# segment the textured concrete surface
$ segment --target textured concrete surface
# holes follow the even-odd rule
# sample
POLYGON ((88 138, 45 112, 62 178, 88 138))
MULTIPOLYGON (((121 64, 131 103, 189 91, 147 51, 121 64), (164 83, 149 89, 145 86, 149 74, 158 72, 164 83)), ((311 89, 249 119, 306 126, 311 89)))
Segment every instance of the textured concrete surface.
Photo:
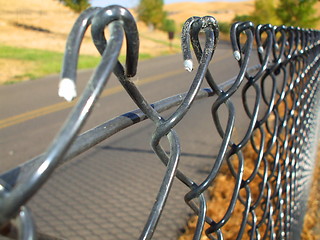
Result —
MULTIPOLYGON (((38 229, 42 233, 64 239, 137 239, 148 217, 151 208, 154 202, 166 169, 157 157, 153 153, 149 143, 154 127, 149 120, 114 136, 68 163, 57 169, 51 179, 40 190, 29 203, 35 218, 38 229)), ((182 153, 179 166, 187 175, 198 182, 205 177, 213 164, 221 139, 215 129, 210 112, 213 99, 202 103, 196 102, 181 123, 175 128, 178 133, 181 143, 182 153)), ((4 171, 43 152, 61 125, 69 109, 35 118, 1 130, 2 138, 2 159, 6 159, 6 164, 0 167, 4 171)), ((56 78, 48 78, 47 81, 41 81, 36 84, 32 82, 22 84, 17 87, 0 88, 1 95, 10 103, 17 107, 3 105, 1 118, 6 118, 54 104, 56 100, 56 93, 51 94, 51 90, 56 88, 57 82, 56 78), (50 89, 49 94, 42 89, 50 89), (40 91, 44 96, 35 94, 40 91), (16 98, 12 93, 20 94, 16 98), (45 97, 50 99, 45 102, 45 97)), ((184 226, 190 211, 183 198, 189 189, 176 179, 153 239, 176 239, 184 226)), ((158 81, 139 86, 139 89, 150 103, 187 90, 195 70, 191 75, 184 72, 174 77, 163 77, 158 81)), ((132 101, 124 91, 113 95, 100 99, 88 123, 87 129, 101 123, 114 116, 136 108, 132 101)), ((175 71, 182 66, 181 61, 181 56, 170 56, 143 62, 139 65, 141 70, 140 78, 144 79, 159 76, 165 71, 175 71)), ((216 53, 213 71, 218 78, 217 82, 223 82, 233 76, 238 69, 234 59, 233 64, 236 68, 230 68, 230 59, 232 55, 229 48, 216 53)), ((245 126, 249 123, 242 113, 244 112, 239 96, 234 96, 238 117, 235 126, 245 126)), ((111 79, 108 87, 116 86, 118 82, 111 79)), ((221 122, 226 123, 227 114, 221 114, 221 122)), ((78 78, 83 86, 87 78, 78 78)), ((162 144, 168 149, 165 139, 162 144)), ((226 110, 224 106, 222 111, 226 110)))
MULTIPOLYGON (((149 140, 154 128, 153 123, 145 122, 127 130, 97 146, 91 150, 59 168, 49 182, 35 196, 29 204, 33 212, 39 231, 49 235, 64 239, 138 239, 154 202, 165 171, 165 167, 152 151, 149 145, 149 140)), ((186 131, 183 123, 177 130, 181 137, 182 151, 179 168, 193 178, 199 181, 205 176, 214 158, 210 151, 212 147, 208 140, 194 137, 195 131, 186 131)), ((189 189, 176 179, 153 239, 177 239, 183 228, 190 213, 190 209, 184 202, 183 198, 189 189)), ((204 116, 199 124, 213 124, 204 116)), ((192 114, 184 121, 193 121, 192 114)), ((206 131, 205 127, 200 131, 206 131)), ((163 146, 168 145, 164 141, 163 146)), ((194 114, 199 114, 196 110, 194 114)))

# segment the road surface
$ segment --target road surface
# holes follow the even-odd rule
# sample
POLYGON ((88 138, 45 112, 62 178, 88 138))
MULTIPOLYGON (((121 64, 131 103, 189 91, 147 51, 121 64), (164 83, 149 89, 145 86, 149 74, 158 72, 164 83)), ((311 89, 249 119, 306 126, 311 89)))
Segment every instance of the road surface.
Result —
MULTIPOLYGON (((166 168, 153 153, 149 143, 152 133, 155 128, 151 121, 146 120, 110 138, 59 168, 51 179, 29 203, 34 215, 40 232, 66 239, 137 239, 147 219, 166 168)), ((57 96, 58 76, 50 76, 43 79, 6 86, 0 86, 0 140, 1 148, 0 155, 1 161, 0 172, 6 171, 44 152, 67 116, 73 104, 68 104, 57 96)), ((214 128, 210 111, 213 99, 208 99, 195 103, 188 114, 176 128, 181 141, 182 153, 179 168, 198 181, 204 178, 210 169, 221 140, 214 128)), ((132 80, 139 85, 139 89, 150 103, 187 91, 195 74, 186 72, 183 68, 182 56, 178 54, 140 62, 137 76, 132 80)), ((106 87, 83 131, 91 128, 121 114, 137 108, 133 102, 113 76, 106 87)), ((155 235, 153 239, 176 239, 184 225, 189 211, 183 200, 184 194, 189 190, 179 182, 175 181, 172 191, 155 235)), ((221 43, 215 54, 210 68, 217 82, 221 83, 233 77, 238 71, 237 63, 232 57, 231 47, 221 43)), ((78 83, 80 93, 92 73, 91 69, 78 72, 78 83)), ((234 97, 234 102, 241 108, 240 94, 234 97)), ((239 116, 236 125, 240 125, 248 119, 239 116)), ((167 146, 165 140, 162 145, 167 146)), ((204 82, 203 87, 208 87, 204 82)))

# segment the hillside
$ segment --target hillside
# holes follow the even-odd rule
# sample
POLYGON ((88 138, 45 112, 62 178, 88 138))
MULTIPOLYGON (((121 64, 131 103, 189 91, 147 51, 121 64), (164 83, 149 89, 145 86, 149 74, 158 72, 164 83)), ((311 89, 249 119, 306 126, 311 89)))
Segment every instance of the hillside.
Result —
MULTIPOLYGON (((48 50, 63 53, 65 50, 66 39, 78 15, 74 13, 68 8, 64 7, 58 0, 20 0, 14 1, 0 0, 0 45, 33 49, 48 50)), ((37 71, 38 67, 34 61, 26 61, 15 58, 6 57, 0 59, 0 64, 1 68, 0 75, 0 84, 7 82, 12 82, 30 79, 29 71, 37 71)), ((155 56, 170 52, 179 51, 178 47, 170 49, 168 45, 167 34, 159 31, 154 31, 151 35, 148 29, 144 24, 140 23, 138 25, 141 41, 140 49, 140 53, 155 56)), ((80 50, 82 54, 97 56, 99 55, 92 42, 89 32, 83 42, 80 50)), ((179 39, 174 39, 174 46, 179 46, 179 39)), ((52 64, 47 62, 45 64, 52 64)), ((59 60, 59 66, 61 61, 59 60)))
MULTIPOLYGON (((17 47, 21 47, 29 49, 36 49, 49 50, 62 53, 64 52, 66 40, 69 32, 78 15, 74 13, 68 8, 64 6, 57 0, 16 0, 14 1, 0 0, 0 45, 17 47)), ((164 9, 168 12, 170 18, 175 20, 179 28, 180 28, 185 20, 192 16, 199 16, 212 15, 220 22, 229 22, 237 15, 248 14, 254 10, 254 0, 249 1, 237 2, 226 2, 228 1, 202 3, 188 2, 177 3, 165 5, 164 9)), ((166 33, 159 31, 155 31, 151 32, 145 24, 139 22, 137 23, 140 35, 140 53, 152 56, 157 56, 166 53, 173 53, 179 51, 180 40, 177 34, 173 42, 173 48, 169 48, 168 37, 166 33)), ((1 68, 0 77, 0 84, 6 81, 14 76, 24 74, 26 69, 31 68, 30 63, 26 62, 22 62, 16 59, 0 58, 0 64, 1 68), (19 64, 19 68, 15 67, 19 64)), ((89 32, 83 42, 81 49, 81 54, 85 54, 97 56, 99 55, 93 44, 89 32)), ((318 2, 316 7, 320 16, 320 2, 318 2)), ((131 12, 136 16, 135 10, 131 8, 131 12)), ((318 27, 320 30, 320 22, 318 27)))
POLYGON ((203 3, 192 2, 176 3, 165 5, 164 9, 169 13, 169 18, 173 19, 180 25, 187 19, 192 16, 203 16, 210 15, 215 17, 218 21, 227 22, 231 22, 233 18, 237 15, 241 15, 251 13, 254 9, 254 1, 250 1, 230 2, 201 2, 203 3))
MULTIPOLYGON (((78 15, 74 13, 68 8, 64 6, 57 0, 48 0, 44 1, 40 0, 8 1, 4 0, 0 0, 0 31, 7 34, 0 34, 0 44, 30 48, 43 49, 63 52, 67 36, 78 15)), ((141 34, 141 52, 156 55, 169 49, 167 45, 159 44, 159 41, 167 41, 167 36, 164 32, 157 31, 150 33, 147 27, 143 24, 139 22, 138 27, 141 34), (158 43, 152 40, 156 39, 158 43)), ((94 47, 89 34, 88 33, 81 49, 81 53, 98 55, 97 51, 94 47)))
POLYGON ((0 43, 12 46, 17 46, 30 48, 34 48, 54 50, 63 51, 66 35, 71 28, 72 24, 76 20, 76 15, 57 1, 51 0, 44 1, 40 0, 8 1, 4 0, 0 0, 0 24, 1 32, 7 34, 0 34, 0 43), (49 31, 48 32, 37 31, 20 26, 22 25, 36 27, 36 28, 49 31))
MULTIPOLYGON (((34 0, 14 1, 0 0, 0 29, 2 34, 0 34, 0 44, 30 48, 51 50, 63 52, 67 36, 73 24, 77 17, 71 10, 65 7, 57 0, 34 0)), ((218 21, 229 22, 233 19, 235 15, 248 14, 254 10, 254 1, 235 2, 209 2, 205 3, 187 2, 168 4, 163 8, 169 13, 169 18, 173 19, 177 22, 179 27, 187 19, 192 16, 196 16, 213 15, 218 21)), ((167 42, 167 34, 157 31, 150 33, 148 28, 142 23, 138 23, 138 28, 141 35, 141 52, 156 55, 164 51, 168 51, 168 47, 160 42, 167 42)), ((84 42, 82 49, 82 53, 97 55, 97 51, 92 45, 89 34, 84 42)), ((316 4, 320 16, 320 1, 316 4)), ((179 45, 179 40, 177 39, 174 44, 179 45)), ((131 10, 134 16, 134 10, 131 10)))
MULTIPOLYGON (((188 2, 176 3, 165 5, 164 9, 169 13, 169 18, 173 19, 180 25, 187 19, 192 16, 202 16, 209 15, 213 16, 220 22, 231 22, 233 18, 237 15, 243 15, 252 13, 254 10, 254 0, 236 2, 220 1, 222 2, 216 1, 218 2, 204 2, 200 3, 194 2, 188 2)), ((320 0, 315 4, 315 8, 317 11, 318 16, 320 16, 320 0)), ((320 29, 320 20, 317 25, 317 29, 320 29)))

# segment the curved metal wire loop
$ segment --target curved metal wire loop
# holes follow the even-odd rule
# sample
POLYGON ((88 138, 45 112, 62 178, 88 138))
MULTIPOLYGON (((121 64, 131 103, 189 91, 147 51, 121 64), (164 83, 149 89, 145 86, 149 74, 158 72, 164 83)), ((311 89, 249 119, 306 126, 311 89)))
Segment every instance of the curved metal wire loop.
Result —
MULTIPOLYGON (((315 66, 319 63, 317 55, 318 49, 313 48, 314 57, 309 58, 304 54, 310 54, 311 46, 316 47, 314 43, 310 44, 310 39, 314 39, 314 32, 302 31, 298 28, 274 27, 270 25, 260 25, 255 28, 255 33, 260 66, 254 74, 247 73, 247 65, 242 70, 245 74, 236 80, 234 85, 225 91, 218 91, 217 95, 226 97, 221 103, 228 104, 233 90, 239 87, 245 76, 248 80, 243 87, 242 96, 244 108, 250 120, 250 123, 242 140, 237 144, 231 141, 231 138, 221 144, 220 153, 224 150, 224 157, 227 161, 231 173, 235 181, 235 187, 227 211, 220 221, 212 221, 211 226, 205 232, 213 239, 212 233, 218 233, 229 220, 234 209, 236 199, 244 206, 243 217, 236 239, 241 239, 247 224, 252 227, 248 234, 253 238, 264 238, 283 235, 290 239, 292 232, 292 217, 294 213, 293 202, 296 195, 293 185, 297 183, 295 174, 296 162, 288 159, 296 159, 289 149, 295 142, 295 130, 301 127, 301 123, 304 112, 300 113, 301 104, 298 99, 312 99, 313 97, 300 96, 295 94, 305 88, 301 83, 303 78, 307 79, 303 70, 319 76, 319 69, 315 71, 315 66), (241 174, 245 163, 241 150, 250 142, 257 155, 253 169, 245 177, 241 174), (259 194, 252 198, 250 185, 257 181, 260 181, 259 194), (255 94, 255 101, 253 107, 249 108, 247 97, 249 89, 253 89, 255 94), (260 101, 261 97, 266 105, 266 110, 260 111, 261 105, 260 101), (259 131, 260 141, 255 141, 253 133, 259 131), (257 218, 256 211, 261 211, 263 208, 263 215, 257 218), (245 189, 246 195, 240 194, 241 189, 245 189), (278 216, 275 221, 269 215, 278 216), (230 151, 226 150, 226 145, 230 145, 230 151), (262 226, 267 226, 266 230, 261 230, 262 226), (273 60, 269 57, 273 51, 273 60), (236 160, 231 156, 237 155, 236 160)), ((246 56, 250 56, 252 48, 253 25, 247 22, 234 24, 231 31, 231 40, 234 51, 234 56, 239 62, 240 69, 245 61, 246 56), (240 40, 240 35, 246 28, 249 41, 240 40)), ((226 139, 231 132, 228 128, 225 132, 221 126, 218 114, 215 116, 219 101, 219 97, 212 107, 212 111, 216 126, 221 137, 226 139)), ((234 113, 231 102, 228 106, 230 117, 226 126, 232 128, 234 113)), ((313 93, 315 88, 308 84, 311 90, 303 92, 313 93)), ((218 164, 219 155, 215 163, 218 164)), ((209 175, 213 173, 213 168, 209 175)))
POLYGON ((23 206, 20 211, 17 217, 16 222, 16 226, 18 234, 18 239, 23 239, 30 240, 37 239, 36 227, 33 221, 33 218, 29 209, 25 206, 23 206))
POLYGON ((63 61, 63 66, 61 73, 61 79, 59 85, 59 89, 58 94, 60 97, 64 97, 67 101, 71 101, 77 96, 76 87, 76 73, 78 61, 80 46, 84 37, 84 35, 87 29, 91 24, 92 19, 95 14, 101 9, 99 8, 89 8, 81 13, 74 25, 68 37, 63 61))
MULTIPOLYGON (((220 167, 225 153, 226 149, 220 149, 219 154, 214 164, 214 166, 209 175, 199 186, 195 188, 186 195, 185 199, 190 200, 198 196, 202 193, 209 187, 216 176, 217 172, 220 167)), ((219 226, 224 224, 225 221, 215 222, 211 219, 207 218, 209 220, 208 222, 211 226, 206 232, 209 238, 214 239, 210 234, 213 232, 217 232, 219 238, 221 238, 221 233, 217 230, 221 227, 219 226)), ((214 88, 213 89, 217 91, 218 96, 217 102, 224 97, 224 91, 218 88, 213 79, 209 71, 208 70, 206 75, 208 83, 214 88)), ((202 52, 197 35, 192 35, 191 40, 193 46, 197 57, 200 63, 201 62, 198 56, 199 56, 202 52)), ((231 127, 227 131, 229 130, 229 135, 224 139, 225 143, 229 142, 233 124, 234 118, 229 118, 228 126, 231 127)), ((230 205, 225 215, 226 219, 228 216, 232 211, 235 201, 233 201, 230 205)), ((230 117, 234 111, 232 103, 227 107, 229 107, 229 111, 230 117)), ((239 180, 235 189, 234 194, 237 195, 237 190, 240 186, 240 182, 239 180)), ((234 90, 234 85, 227 90, 228 94, 234 90)), ((185 59, 188 60, 189 54, 185 54, 185 59)), ((195 18, 188 19, 190 22, 195 21, 195 18)), ((242 170, 239 167, 239 174, 241 175, 242 170)), ((242 76, 238 76, 237 82, 242 76)), ((220 131, 221 136, 225 134, 220 131)), ((200 24, 195 27, 199 28, 200 24)), ((243 161, 240 156, 241 163, 243 161)), ((227 146, 228 144, 224 145, 227 146)))
MULTIPOLYGON (((117 62, 117 59, 121 48, 123 36, 123 22, 112 20, 103 24, 109 24, 111 33, 111 38, 109 43, 103 54, 101 61, 78 102, 70 114, 64 125, 43 157, 45 159, 35 172, 30 173, 29 177, 18 183, 10 189, 2 193, 1 200, 1 209, 0 223, 3 224, 15 216, 20 207, 24 205, 48 179, 71 145, 86 120, 90 114, 96 100, 102 91, 117 62)), ((88 26, 88 24, 81 25, 81 21, 89 22, 92 17, 99 9, 96 8, 85 11, 79 18, 71 32, 70 39, 76 39, 78 44, 80 44, 85 30, 88 26)), ((71 72, 75 72, 72 68, 77 66, 74 62, 64 61, 63 68, 70 68, 71 72)), ((79 45, 75 51, 72 51, 71 55, 78 55, 79 45)), ((75 62, 78 56, 72 56, 75 62)), ((68 70, 63 70, 64 73, 68 73, 68 70)))
POLYGON ((238 231, 233 238, 240 239, 246 237, 252 239, 292 239, 299 235, 306 201, 304 185, 307 177, 303 174, 310 173, 312 169, 310 147, 315 141, 314 130, 317 126, 320 92, 320 32, 292 27, 265 25, 254 26, 252 22, 238 22, 233 24, 230 31, 230 36, 233 54, 239 69, 234 81, 227 86, 217 84, 208 68, 216 47, 219 35, 218 21, 210 16, 189 18, 184 24, 181 37, 184 66, 187 71, 192 71, 194 67, 190 44, 199 64, 194 78, 188 90, 179 101, 175 111, 165 119, 154 105, 149 104, 131 79, 137 72, 139 49, 139 40, 138 31, 133 17, 127 9, 115 5, 104 8, 90 8, 82 13, 73 27, 68 39, 59 88, 59 95, 70 101, 76 97, 76 71, 80 45, 87 29, 91 24, 91 33, 93 41, 102 58, 88 84, 64 125, 42 158, 41 164, 32 172, 15 184, 0 184, 0 226, 7 224, 15 219, 20 238, 35 238, 35 227, 30 212, 24 205, 48 179, 74 142, 78 133, 91 112, 96 101, 109 78, 111 73, 115 74, 124 88, 145 116, 153 122, 155 129, 151 137, 151 147, 166 168, 157 197, 139 239, 152 239, 175 177, 190 189, 184 196, 185 201, 198 217, 193 239, 200 239, 203 230, 210 239, 224 239, 225 230, 235 214, 239 214, 237 223, 238 231), (179 137, 174 128, 187 113, 197 96, 204 78, 211 88, 209 93, 216 96, 211 108, 213 122, 221 139, 221 143, 208 175, 202 182, 197 183, 178 168, 181 154, 179 137), (215 188, 215 183, 224 163, 226 171, 230 172, 230 199, 223 208, 219 217, 208 215, 205 193, 209 187, 215 188), (242 106, 248 119, 248 124, 239 139, 234 138, 235 122, 237 116, 233 96, 241 89, 242 106), (126 38, 127 50, 125 67, 117 60, 124 37, 126 38), (249 69, 249 61, 254 50, 254 40, 257 47, 258 66, 249 69), (170 151, 166 152, 160 143, 165 137, 169 143, 170 151), (104 32, 106 25, 110 31, 110 38, 107 42, 104 32), (199 36, 200 32, 204 32, 205 42, 201 43, 199 36), (220 107, 226 108, 225 118, 221 117, 220 107), (251 157, 248 157, 247 147, 250 151, 251 157), (209 224, 208 228, 204 229, 205 223, 209 224))
MULTIPOLYGON (((202 79, 209 76, 208 64, 212 57, 217 43, 219 34, 218 30, 217 21, 213 17, 207 16, 202 18, 198 17, 193 17, 188 19, 185 23, 183 27, 182 34, 182 46, 184 61, 185 69, 191 72, 193 64, 191 55, 190 42, 191 40, 195 54, 200 65, 199 65, 197 73, 195 79, 197 78, 202 79), (206 38, 205 47, 203 53, 202 51, 198 36, 201 30, 205 30, 206 38)), ((199 193, 198 195, 189 194, 198 188, 197 184, 191 182, 192 185, 186 183, 180 175, 182 175, 178 170, 177 177, 188 186, 190 187, 191 191, 185 195, 185 201, 193 210, 198 216, 197 223, 194 236, 194 239, 200 239, 202 230, 205 222, 212 223, 212 219, 205 215, 206 211, 206 204, 205 199, 203 193, 199 193), (198 197, 198 205, 193 201, 198 197)), ((219 231, 217 235, 222 235, 219 231)))
MULTIPOLYGON (((216 42, 212 40, 217 38, 214 34, 216 30, 215 19, 204 17, 196 20, 203 25, 201 29, 206 33, 205 52, 202 56, 199 67, 195 77, 191 85, 182 102, 174 112, 166 119, 160 116, 149 116, 150 119, 155 119, 156 129, 152 136, 151 143, 152 148, 161 160, 167 167, 167 171, 164 177, 156 202, 150 215, 147 223, 140 237, 142 239, 150 239, 163 208, 175 175, 176 175, 178 179, 192 189, 197 185, 179 171, 177 169, 180 153, 174 150, 175 147, 172 143, 174 142, 169 138, 173 137, 176 141, 176 144, 179 144, 178 137, 172 128, 180 121, 187 112, 200 89, 201 84, 203 80, 210 61, 214 52, 214 47, 216 42), (165 136, 167 136, 171 147, 172 147, 169 157, 161 146, 159 141, 165 136), (172 164, 175 163, 175 168, 170 169, 170 164, 172 164), (166 193, 163 189, 167 189, 166 193)), ((200 212, 194 203, 190 203, 190 199, 185 198, 185 200, 199 215, 195 236, 195 239, 199 238, 204 225, 206 208, 204 195, 199 196, 200 212)), ((132 95, 141 95, 131 87, 126 90, 132 95)), ((151 112, 149 108, 142 105, 143 109, 138 105, 147 115, 151 112)), ((190 45, 186 46, 184 40, 181 47, 187 50, 190 45)), ((186 23, 191 25, 187 29, 192 30, 193 21, 186 23)), ((200 29, 198 29, 197 34, 199 34, 200 29)), ((188 37, 184 39, 188 41, 188 37)))
MULTIPOLYGON (((203 18, 193 18, 200 22, 202 26, 195 31, 198 35, 201 28, 206 33, 206 41, 204 54, 198 55, 200 59, 200 65, 194 80, 182 102, 173 114, 166 119, 165 119, 158 114, 144 98, 133 83, 123 73, 119 64, 115 69, 115 73, 119 80, 131 97, 142 111, 155 123, 156 128, 152 136, 151 143, 152 148, 161 160, 167 167, 167 171, 163 179, 159 192, 144 229, 141 234, 140 239, 150 239, 152 236, 155 228, 159 219, 170 190, 175 174, 184 183, 191 188, 196 184, 178 171, 177 173, 177 169, 180 153, 179 141, 175 132, 172 128, 182 119, 191 105, 199 90, 215 48, 217 34, 216 21, 211 17, 205 17, 203 18), (171 151, 169 155, 163 150, 160 144, 160 141, 165 135, 168 139, 171 151)), ((205 199, 203 195, 199 196, 201 217, 198 222, 197 233, 196 235, 200 236, 201 230, 203 229, 205 214, 205 199)), ((195 206, 196 205, 190 204, 195 211, 199 212, 195 206)), ((193 21, 190 21, 191 25, 188 27, 191 31, 193 21)), ((183 45, 184 50, 188 48, 183 45)), ((185 199, 188 203, 191 200, 185 199)), ((184 40, 189 41, 188 37, 184 40)))
MULTIPOLYGON (((127 46, 126 59, 126 69, 125 74, 123 69, 121 67, 121 73, 118 74, 123 74, 127 77, 133 77, 136 75, 138 62, 139 52, 139 39, 138 30, 134 18, 128 10, 120 6, 116 5, 112 5, 102 9, 95 15, 92 21, 92 25, 91 32, 94 44, 102 56, 106 48, 107 42, 105 36, 104 37, 105 21, 108 25, 108 23, 113 21, 120 20, 124 22, 123 26, 125 33, 127 46)), ((122 66, 118 60, 117 67, 122 66)))

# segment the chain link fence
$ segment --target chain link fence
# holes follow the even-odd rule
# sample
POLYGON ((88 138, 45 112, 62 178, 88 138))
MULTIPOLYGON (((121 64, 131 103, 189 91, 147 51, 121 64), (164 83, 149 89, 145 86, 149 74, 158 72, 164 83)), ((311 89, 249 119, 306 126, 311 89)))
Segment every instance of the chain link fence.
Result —
POLYGON ((139 239, 151 239, 156 229, 159 219, 164 208, 174 180, 180 181, 190 189, 185 195, 185 202, 197 216, 193 239, 200 239, 203 230, 209 239, 223 239, 230 219, 236 216, 239 229, 234 239, 299 239, 308 197, 318 137, 320 31, 281 26, 261 25, 255 26, 250 22, 238 22, 233 24, 230 31, 230 37, 234 57, 240 67, 237 76, 222 84, 217 84, 208 67, 217 46, 219 34, 218 22, 212 16, 194 17, 187 20, 182 29, 182 51, 186 70, 191 71, 194 67, 191 45, 198 63, 195 76, 187 92, 150 105, 130 78, 136 74, 139 49, 139 35, 134 19, 126 9, 118 6, 110 6, 105 8, 91 8, 83 12, 76 22, 68 38, 59 90, 59 95, 70 101, 76 96, 76 71, 80 45, 86 31, 90 25, 94 44, 102 56, 100 63, 64 125, 45 153, 1 175, 0 202, 0 222, 2 234, 6 235, 9 228, 14 228, 19 239, 35 239, 37 235, 30 211, 26 204, 51 176, 57 167, 118 132, 148 118, 153 122, 155 129, 151 137, 151 145, 155 154, 166 167, 162 182, 147 221, 139 239), (203 181, 197 183, 177 167, 182 153, 179 138, 175 128, 193 105, 193 101, 214 96, 211 111, 214 125, 221 139, 219 149, 207 175, 203 181), (78 136, 81 128, 90 114, 111 73, 114 73, 139 109, 111 120, 78 136), (207 215, 207 198, 205 194, 210 187, 213 192, 219 187, 217 179, 222 169, 230 173, 231 179, 228 188, 232 188, 232 195, 220 217, 207 215), (248 125, 241 131, 245 134, 236 136, 235 121, 237 116, 233 96, 237 93, 241 95, 243 108, 248 119, 248 125), (128 44, 125 67, 117 60, 124 38, 128 44), (169 151, 165 151, 160 142, 165 137, 169 143, 169 151), (175 111, 165 118, 161 113, 176 106, 175 111), (109 26, 110 36, 108 43, 104 35, 105 26, 109 26), (253 55, 257 55, 258 61, 253 67, 249 64, 253 55), (206 80, 210 88, 201 89, 201 84, 206 80))

